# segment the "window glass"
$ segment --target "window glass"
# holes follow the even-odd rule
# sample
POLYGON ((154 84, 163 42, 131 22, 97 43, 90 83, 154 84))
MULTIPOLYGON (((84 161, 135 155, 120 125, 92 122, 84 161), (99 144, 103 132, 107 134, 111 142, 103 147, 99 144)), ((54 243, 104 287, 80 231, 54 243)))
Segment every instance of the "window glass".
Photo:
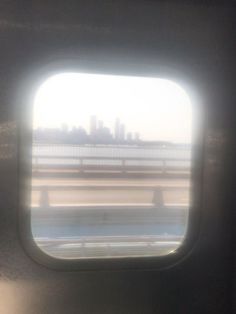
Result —
POLYGON ((120 76, 79 73, 61 73, 48 78, 39 88, 35 96, 33 112, 32 176, 31 193, 31 227, 35 243, 46 253, 54 257, 65 259, 76 259, 157 256, 173 253, 181 244, 185 237, 187 228, 189 211, 191 207, 190 188, 191 164, 192 108, 189 97, 181 87, 172 81, 155 78, 120 76))

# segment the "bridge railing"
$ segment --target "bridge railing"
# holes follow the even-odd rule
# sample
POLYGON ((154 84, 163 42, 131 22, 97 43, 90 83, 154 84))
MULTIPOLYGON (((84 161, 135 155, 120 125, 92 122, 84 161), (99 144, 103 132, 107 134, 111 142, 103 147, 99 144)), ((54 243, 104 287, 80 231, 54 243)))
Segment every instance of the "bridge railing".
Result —
MULTIPOLYGON (((164 196, 164 192, 183 192, 189 191, 189 186, 166 186, 148 185, 150 186, 144 185, 104 185, 106 184, 100 185, 58 185, 52 184, 54 185, 32 185, 32 192, 36 191, 40 192, 40 196, 39 203, 41 208, 46 208, 50 207, 49 196, 49 192, 55 191, 59 193, 62 191, 92 191, 90 192, 97 191, 138 191, 136 192, 143 191, 152 191, 153 193, 152 201, 152 205, 156 207, 163 208, 165 207, 164 196)), ((100 206, 98 204, 96 207, 100 206)))
POLYGON ((72 170, 83 173, 84 172, 106 172, 113 171, 123 173, 141 172, 150 171, 157 171, 161 173, 175 172, 190 173, 190 159, 186 158, 168 158, 146 157, 125 157, 91 156, 78 156, 46 155, 32 155, 33 172, 42 171, 58 170, 58 172, 62 170, 72 170))

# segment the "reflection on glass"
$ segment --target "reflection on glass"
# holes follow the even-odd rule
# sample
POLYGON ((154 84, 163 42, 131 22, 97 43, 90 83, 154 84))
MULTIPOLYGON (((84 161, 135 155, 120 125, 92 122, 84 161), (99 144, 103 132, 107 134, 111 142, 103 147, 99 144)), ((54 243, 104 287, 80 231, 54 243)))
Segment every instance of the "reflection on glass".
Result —
POLYGON ((103 258, 165 255, 175 251, 180 245, 186 234, 190 204, 190 190, 192 111, 190 100, 181 87, 165 79, 72 73, 63 73, 49 78, 39 89, 35 97, 33 121, 32 176, 31 204, 32 212, 31 224, 34 240, 43 251, 52 256, 65 259, 82 258, 103 258))

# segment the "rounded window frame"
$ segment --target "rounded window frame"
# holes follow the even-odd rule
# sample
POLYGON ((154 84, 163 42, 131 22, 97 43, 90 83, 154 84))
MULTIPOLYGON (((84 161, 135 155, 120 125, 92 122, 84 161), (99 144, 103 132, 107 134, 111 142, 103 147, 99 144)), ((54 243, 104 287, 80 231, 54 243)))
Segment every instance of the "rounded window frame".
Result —
POLYGON ((189 256, 197 242, 199 235, 201 219, 202 186, 203 178, 204 127, 203 110, 198 91, 193 87, 195 82, 192 80, 187 84, 185 79, 186 75, 185 71, 182 71, 165 66, 158 66, 154 69, 146 68, 139 69, 139 66, 134 64, 125 64, 125 69, 119 65, 119 68, 110 62, 101 64, 88 59, 86 60, 60 60, 46 64, 41 67, 37 66, 33 68, 19 84, 18 97, 20 101, 19 129, 18 146, 19 178, 18 182, 19 200, 19 232, 22 244, 26 253, 38 263, 53 269, 68 271, 81 270, 117 270, 132 269, 136 270, 141 269, 165 269, 173 266, 189 256), (90 259, 61 259, 50 256, 39 248, 33 238, 31 230, 31 222, 29 202, 29 193, 31 185, 30 179, 31 173, 32 121, 32 106, 35 95, 38 88, 45 80, 53 75, 64 72, 80 72, 97 74, 124 75, 163 78, 174 82, 181 86, 190 98, 193 108, 193 115, 196 114, 199 121, 196 134, 196 139, 193 139, 192 151, 191 192, 192 202, 193 206, 189 212, 187 230, 185 238, 177 250, 172 254, 162 256, 146 257, 122 257, 90 259))

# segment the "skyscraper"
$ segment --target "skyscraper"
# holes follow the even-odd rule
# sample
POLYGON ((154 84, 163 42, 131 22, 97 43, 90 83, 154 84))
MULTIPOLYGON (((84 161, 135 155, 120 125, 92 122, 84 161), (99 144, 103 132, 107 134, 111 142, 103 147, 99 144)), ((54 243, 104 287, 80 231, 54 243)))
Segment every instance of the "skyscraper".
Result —
POLYGON ((96 132, 97 124, 97 119, 95 115, 92 115, 90 118, 90 135, 94 134, 96 132))
POLYGON ((120 125, 119 138, 122 142, 123 141, 125 140, 125 125, 123 124, 120 125))
POLYGON ((120 136, 120 119, 118 118, 116 118, 115 125, 115 140, 119 140, 120 136))
POLYGON ((132 141, 132 134, 133 133, 129 132, 127 134, 127 141, 132 141))
POLYGON ((135 141, 139 141, 140 139, 140 135, 137 131, 135 134, 135 141))
POLYGON ((98 129, 103 129, 103 121, 102 120, 98 120, 98 129))

